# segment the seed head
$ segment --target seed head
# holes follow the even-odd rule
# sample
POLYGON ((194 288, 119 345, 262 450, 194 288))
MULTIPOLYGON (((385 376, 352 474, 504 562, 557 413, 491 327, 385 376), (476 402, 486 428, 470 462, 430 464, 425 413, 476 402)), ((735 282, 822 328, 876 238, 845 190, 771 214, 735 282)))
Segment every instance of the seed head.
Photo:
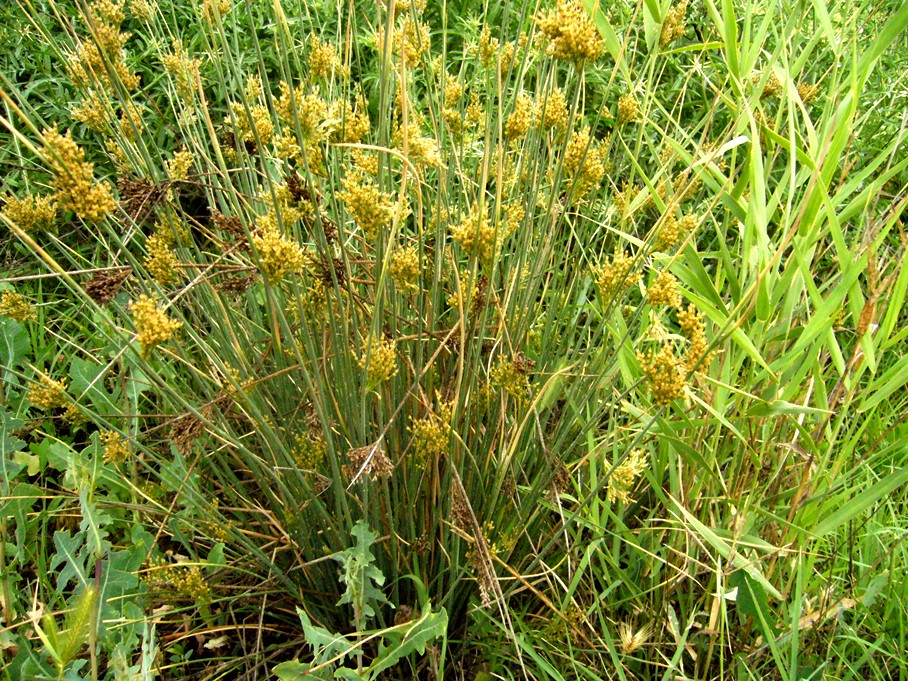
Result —
POLYGON ((55 226, 57 207, 55 202, 51 196, 38 196, 28 194, 21 199, 11 195, 6 196, 2 214, 26 233, 50 230, 55 226))
POLYGON ((680 303, 680 294, 678 290, 676 278, 666 270, 662 270, 658 272, 655 280, 647 290, 648 301, 651 306, 665 305, 673 307, 677 307, 680 303))
POLYGON ((616 247, 613 257, 594 269, 593 274, 603 302, 609 302, 615 296, 639 282, 641 278, 640 273, 633 272, 634 258, 616 247))
POLYGON ((266 280, 273 284, 278 282, 289 273, 301 270, 305 263, 304 251, 296 241, 281 235, 276 226, 268 225, 260 227, 252 237, 251 241, 258 255, 258 266, 266 280))
POLYGON ((674 400, 683 396, 687 384, 685 378, 686 374, 684 363, 675 356, 674 351, 670 343, 665 343, 659 353, 650 352, 646 354, 638 351, 637 356, 644 374, 650 384, 654 403, 658 406, 667 406, 674 400))
POLYGON ((68 406, 70 404, 70 400, 66 392, 66 379, 62 379, 58 381, 53 380, 48 376, 42 374, 40 377, 40 382, 32 384, 28 392, 28 401, 34 406, 45 411, 68 406))
POLYGON ((388 380, 398 373, 396 357, 396 343, 392 340, 379 339, 371 335, 367 341, 364 349, 357 361, 358 365, 367 372, 367 384, 371 389, 388 380))
POLYGON ((404 248, 395 250, 390 259, 389 270, 390 275, 398 289, 404 292, 415 292, 419 290, 420 265, 418 250, 413 245, 404 248))
POLYGON ((137 339, 141 347, 142 356, 147 357, 158 344, 168 341, 176 331, 182 327, 182 322, 170 319, 164 310, 157 305, 153 298, 143 294, 138 300, 132 302, 129 306, 137 332, 137 339))
POLYGON ((534 18, 547 43, 547 53, 556 59, 573 62, 577 66, 596 60, 602 54, 604 43, 589 14, 580 0, 558 0, 556 9, 541 12, 534 18))
POLYGON ((100 432, 99 439, 103 447, 103 457, 106 462, 115 464, 119 464, 125 462, 129 455, 129 450, 126 442, 118 432, 109 430, 100 432))

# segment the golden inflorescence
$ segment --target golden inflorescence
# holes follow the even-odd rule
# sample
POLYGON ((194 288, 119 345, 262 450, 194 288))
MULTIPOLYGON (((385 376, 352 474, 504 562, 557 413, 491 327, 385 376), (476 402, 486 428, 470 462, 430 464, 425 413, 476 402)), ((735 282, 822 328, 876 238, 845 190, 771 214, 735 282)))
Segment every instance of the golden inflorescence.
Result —
POLYGON ((671 344, 666 342, 657 354, 651 351, 647 353, 637 352, 637 358, 650 385, 654 403, 658 406, 667 406, 674 400, 683 396, 687 385, 685 363, 677 357, 671 344))
POLYGON ((397 288, 404 292, 415 292, 419 290, 420 265, 418 249, 414 246, 410 246, 397 249, 390 256, 389 273, 397 288))
POLYGON ((49 230, 55 227, 57 206, 52 196, 40 196, 27 194, 21 199, 11 195, 5 196, 5 203, 1 212, 8 219, 15 224, 23 231, 27 233, 49 230))
POLYGON ((558 0, 557 8, 541 12, 535 18, 537 26, 546 39, 546 49, 548 54, 556 59, 570 61, 577 65, 596 60, 603 53, 604 43, 589 14, 580 0, 558 0))
POLYGON ((638 477, 645 469, 647 464, 646 453, 639 449, 633 449, 621 463, 614 467, 608 480, 607 497, 610 502, 620 501, 625 502, 631 501, 630 494, 633 490, 638 477))
POLYGON ((35 311, 31 303, 18 292, 10 290, 5 290, 0 295, 0 317, 7 317, 15 320, 24 323, 35 318, 35 311))
POLYGON ((158 344, 168 341, 176 331, 182 328, 182 322, 169 318, 164 310, 158 306, 154 299, 147 295, 143 295, 133 302, 129 306, 137 332, 137 339, 141 347, 142 356, 146 358, 158 344))
POLYGON ((369 387, 374 387, 396 375, 398 371, 396 353, 396 342, 388 339, 380 339, 370 335, 361 354, 357 360, 358 365, 367 372, 367 383, 369 387))
POLYGON ((107 182, 95 183, 93 177, 93 164, 85 160, 85 153, 71 138, 69 134, 61 135, 55 128, 43 132, 44 143, 48 151, 48 159, 53 176, 52 185, 56 192, 55 197, 61 208, 74 211, 78 216, 90 222, 98 222, 104 219, 116 206, 110 186, 107 182))
POLYGON ((593 273, 600 295, 604 302, 610 302, 613 297, 639 282, 641 278, 640 274, 633 271, 634 263, 634 258, 616 247, 613 257, 608 259, 599 266, 593 269, 593 273))
POLYGON ((125 462, 129 455, 129 449, 127 443, 119 432, 108 430, 104 430, 99 435, 99 440, 103 448, 103 460, 109 463, 118 464, 125 462))
POLYGON ((43 410, 49 410, 69 406, 70 400, 66 391, 66 379, 56 381, 47 376, 42 374, 40 377, 40 382, 32 384, 28 392, 28 401, 34 406, 43 410))
POLYGON ((336 194, 344 203, 348 211, 362 230, 365 237, 368 241, 374 241, 378 237, 380 230, 390 222, 393 212, 393 204, 389 195, 381 191, 370 178, 359 172, 354 171, 347 174, 343 181, 344 190, 336 194))

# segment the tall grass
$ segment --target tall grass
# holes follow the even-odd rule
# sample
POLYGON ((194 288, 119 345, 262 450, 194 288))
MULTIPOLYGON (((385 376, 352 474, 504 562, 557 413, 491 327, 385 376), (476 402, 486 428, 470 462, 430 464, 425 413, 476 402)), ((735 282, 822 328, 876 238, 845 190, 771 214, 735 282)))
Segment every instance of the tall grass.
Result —
POLYGON ((12 16, 40 45, 57 85, 34 73, 32 90, 9 62, 1 89, 8 242, 3 321, 3 634, 7 678, 267 678, 285 660, 323 663, 314 626, 363 650, 345 678, 361 678, 405 623, 443 612, 448 626, 388 672, 395 677, 606 678, 891 678, 904 673, 904 484, 908 479, 905 415, 905 129, 880 117, 882 87, 905 88, 898 61, 908 10, 897 6, 754 3, 520 6, 474 4, 318 5, 272 2, 22 4, 12 16))

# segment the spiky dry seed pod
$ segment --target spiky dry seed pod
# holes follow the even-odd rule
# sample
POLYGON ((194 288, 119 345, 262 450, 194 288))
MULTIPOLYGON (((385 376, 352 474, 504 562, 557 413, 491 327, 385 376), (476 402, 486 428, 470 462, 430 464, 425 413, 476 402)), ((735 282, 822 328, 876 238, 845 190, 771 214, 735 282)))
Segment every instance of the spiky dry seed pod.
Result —
POLYGON ((537 26, 545 38, 547 54, 557 59, 571 62, 578 66, 598 59, 604 48, 604 43, 589 14, 580 0, 558 0, 556 9, 543 11, 536 15, 535 20, 537 26))
POLYGON ((158 345, 169 340, 178 329, 182 328, 182 322, 170 319, 164 310, 157 305, 154 299, 147 295, 143 295, 133 302, 129 306, 137 332, 137 339, 141 347, 141 353, 143 357, 148 357, 151 351, 158 345))
POLYGON ((556 87, 551 90, 536 106, 535 119, 539 128, 545 131, 554 129, 559 130, 566 130, 569 114, 566 100, 563 91, 556 87))
POLYGON ((103 458, 105 462, 115 464, 120 464, 126 461, 129 455, 129 449, 126 442, 120 433, 110 430, 104 430, 99 435, 99 440, 103 447, 103 458))
POLYGON ((612 257, 593 269, 592 273, 597 285, 600 295, 604 302, 610 302, 612 298, 639 282, 642 276, 638 273, 633 271, 634 258, 617 247, 612 257))
POLYGON ((349 449, 346 454, 349 463, 342 466, 345 478, 350 482, 368 477, 374 481, 380 478, 386 480, 393 474, 394 466, 388 457, 380 441, 369 446, 349 449))
POLYGON ((653 306, 665 305, 666 306, 677 307, 680 303, 680 294, 677 284, 677 280, 671 273, 666 270, 662 270, 657 273, 655 280, 647 290, 648 303, 653 306))
POLYGON ((403 248, 397 249, 391 255, 389 266, 389 273, 397 288, 403 292, 414 292, 419 291, 420 263, 418 250, 414 245, 403 248))
POLYGON ((683 362, 677 358, 671 343, 665 343, 658 354, 651 351, 647 353, 637 352, 637 358, 650 385, 654 403, 658 406, 667 406, 674 400, 683 396, 687 384, 685 379, 686 373, 683 362))
POLYGON ((388 380, 398 373, 396 357, 396 342, 388 339, 380 339, 370 335, 367 340, 364 348, 357 361, 360 368, 367 371, 367 383, 370 387, 374 387, 383 382, 388 380))
POLYGON ((40 231, 50 231, 56 224, 57 205, 52 196, 39 196, 27 194, 21 199, 11 194, 4 197, 5 203, 1 212, 9 221, 13 223, 26 233, 32 233, 40 231))
POLYGON ((70 399, 66 392, 66 385, 67 379, 62 379, 58 381, 52 379, 48 376, 42 374, 38 383, 34 383, 29 387, 27 398, 30 403, 34 406, 45 411, 68 406, 70 403, 70 399))
POLYGON ((101 222, 116 206, 109 183, 95 183, 93 179, 93 164, 85 160, 85 153, 71 138, 69 134, 61 135, 55 127, 43 131, 43 140, 48 153, 48 158, 53 178, 51 184, 56 192, 55 197, 61 208, 75 212, 79 217, 91 222, 101 222))
POLYGON ((633 490, 637 480, 647 466, 646 451, 639 449, 633 449, 621 464, 614 467, 608 480, 607 497, 610 502, 621 501, 626 503, 631 501, 630 494, 633 490))
POLYGON ((660 46, 664 49, 670 45, 670 44, 684 35, 686 26, 687 0, 685 0, 674 6, 667 12, 666 17, 663 23, 660 38, 660 46))
MULTIPOLYGON (((192 412, 188 412, 177 417, 173 422, 170 428, 169 436, 174 445, 181 454, 187 455, 191 453, 192 449, 192 444, 204 433, 204 422, 192 412)), ((210 416, 211 406, 203 408, 203 415, 210 416)))
POLYGON ((621 652, 625 655, 631 655, 648 641, 652 635, 652 625, 649 623, 636 630, 630 622, 623 622, 619 627, 619 636, 621 652))
POLYGON ((132 273, 131 269, 127 267, 121 269, 109 270, 96 272, 84 285, 85 292, 96 302, 101 305, 109 303, 117 294, 125 281, 132 273))
POLYGON ((533 104, 531 98, 524 93, 520 93, 517 97, 515 103, 514 108, 508 117, 504 129, 504 133, 507 140, 513 141, 522 137, 527 133, 531 126, 533 121, 533 104))
POLYGON ((24 298, 20 293, 12 290, 5 290, 0 295, 0 317, 7 317, 23 323, 36 318, 36 316, 34 308, 29 301, 24 298))
POLYGON ((620 96, 618 102, 617 122, 620 126, 622 124, 638 122, 641 118, 640 104, 635 95, 631 91, 620 96))

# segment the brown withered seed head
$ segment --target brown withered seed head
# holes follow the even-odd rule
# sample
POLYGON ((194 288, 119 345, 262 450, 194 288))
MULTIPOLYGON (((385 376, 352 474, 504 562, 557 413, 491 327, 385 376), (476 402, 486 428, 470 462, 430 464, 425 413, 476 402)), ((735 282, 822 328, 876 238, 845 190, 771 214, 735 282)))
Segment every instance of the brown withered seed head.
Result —
POLYGON ((87 294, 97 303, 103 305, 109 303, 117 294, 122 285, 128 277, 132 274, 132 270, 128 268, 96 272, 91 279, 84 284, 84 288, 87 294))

